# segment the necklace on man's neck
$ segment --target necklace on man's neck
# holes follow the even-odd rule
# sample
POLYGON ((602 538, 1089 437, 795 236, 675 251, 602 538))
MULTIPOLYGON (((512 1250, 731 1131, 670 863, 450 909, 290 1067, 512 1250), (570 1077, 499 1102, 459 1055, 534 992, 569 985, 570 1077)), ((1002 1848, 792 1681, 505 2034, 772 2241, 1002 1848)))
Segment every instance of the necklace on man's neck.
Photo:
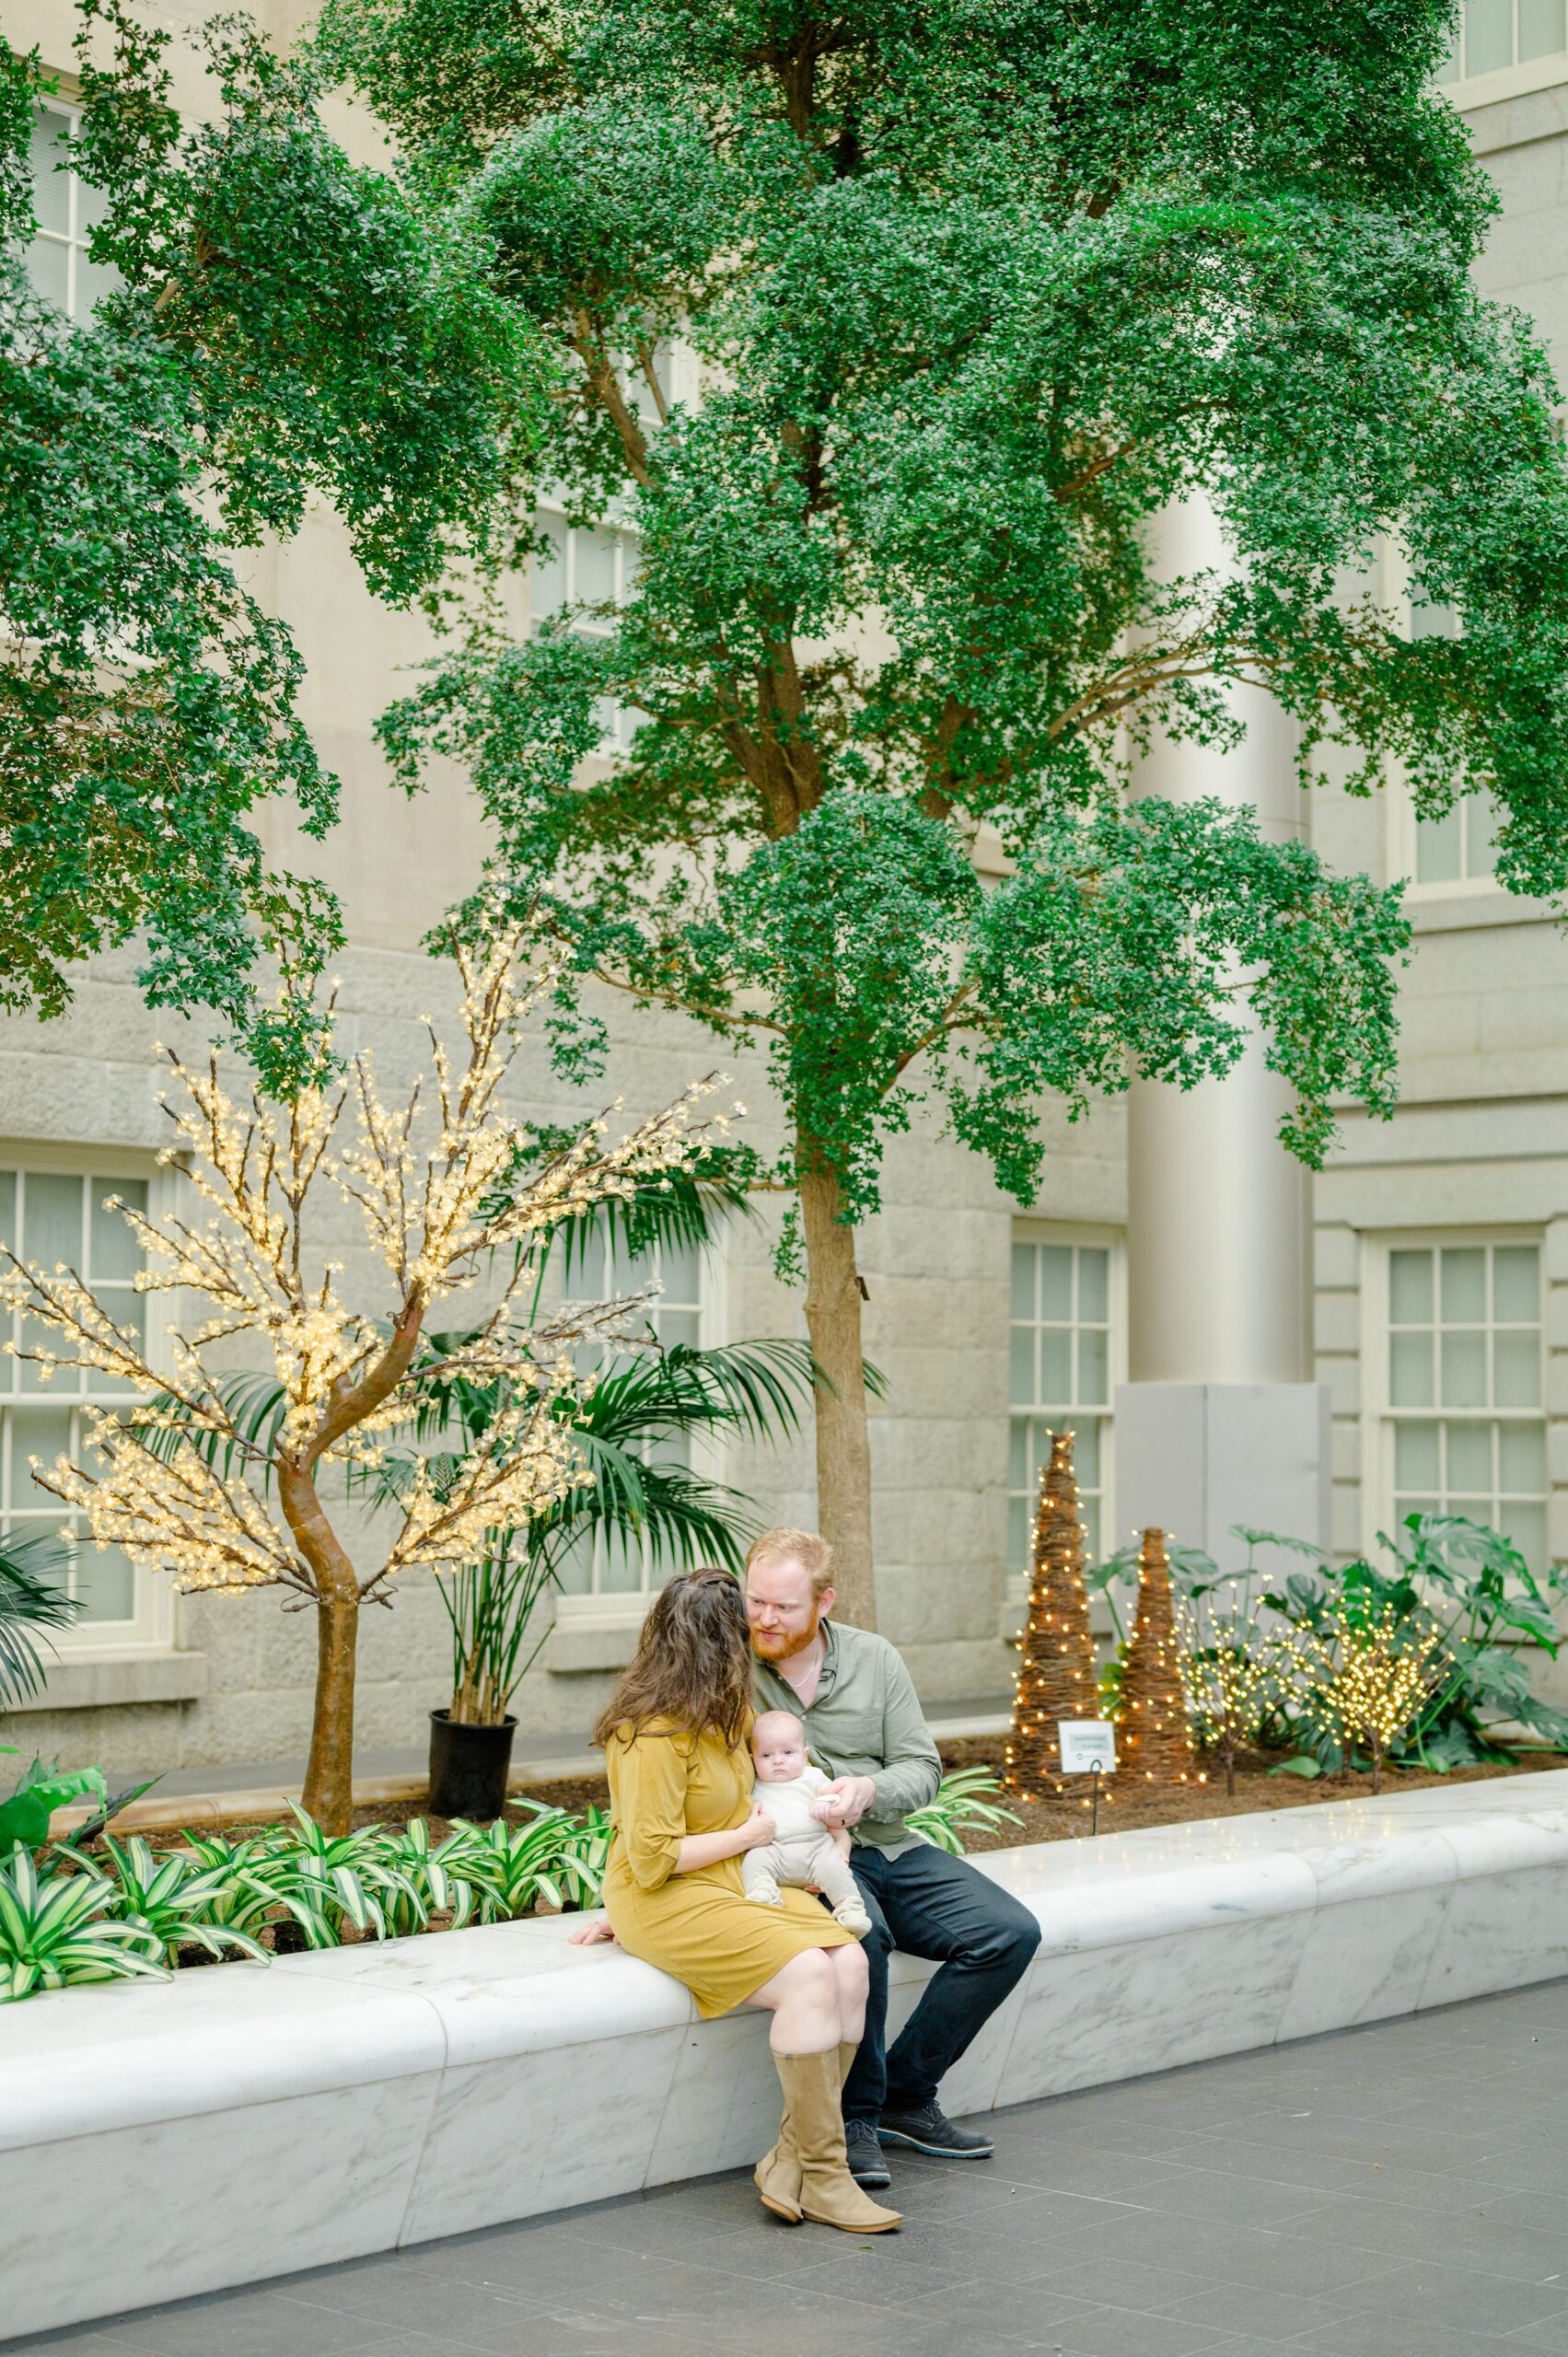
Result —
POLYGON ((827 1645, 825 1633, 819 1624, 812 1645, 789 1663, 779 1665, 779 1673, 795 1692, 805 1707, 809 1707, 819 1685, 822 1671, 825 1666, 827 1645), (800 1666, 797 1676, 790 1674, 796 1663, 800 1666))

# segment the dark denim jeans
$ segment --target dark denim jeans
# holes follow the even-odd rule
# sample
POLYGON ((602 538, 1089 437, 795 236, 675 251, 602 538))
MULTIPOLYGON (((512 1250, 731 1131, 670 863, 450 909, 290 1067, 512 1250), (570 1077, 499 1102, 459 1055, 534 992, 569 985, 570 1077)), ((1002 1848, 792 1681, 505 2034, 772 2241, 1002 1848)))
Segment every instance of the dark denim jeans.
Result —
POLYGON ((1040 1945, 1040 1928, 1032 1912, 967 1862, 923 1842, 891 1857, 869 1846, 854 1848, 851 1863, 873 1925, 863 1943, 869 1965, 870 1985, 865 2036, 843 2091, 844 2119, 876 2123, 884 2108, 915 2107, 932 2099, 942 2078, 1021 1978, 1040 1945), (941 1964, 890 2050, 885 2046, 889 1956, 894 1947, 941 1964))

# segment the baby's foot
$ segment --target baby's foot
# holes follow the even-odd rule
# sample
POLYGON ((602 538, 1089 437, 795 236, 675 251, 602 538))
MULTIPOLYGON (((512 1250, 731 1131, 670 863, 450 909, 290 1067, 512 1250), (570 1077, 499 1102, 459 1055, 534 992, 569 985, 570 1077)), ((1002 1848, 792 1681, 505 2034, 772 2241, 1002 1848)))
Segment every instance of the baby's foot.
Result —
MULTIPOLYGON (((752 1902, 780 1909, 783 1904, 782 1895, 777 1887, 768 1888, 760 1888, 749 1891, 747 1896, 752 1902)), ((865 1927, 869 1930, 869 1918, 865 1927)))
POLYGON ((857 1938, 864 1938, 871 1930, 871 1920, 864 1908, 855 1901, 846 1900, 833 1910, 834 1919, 842 1927, 850 1930, 857 1938))

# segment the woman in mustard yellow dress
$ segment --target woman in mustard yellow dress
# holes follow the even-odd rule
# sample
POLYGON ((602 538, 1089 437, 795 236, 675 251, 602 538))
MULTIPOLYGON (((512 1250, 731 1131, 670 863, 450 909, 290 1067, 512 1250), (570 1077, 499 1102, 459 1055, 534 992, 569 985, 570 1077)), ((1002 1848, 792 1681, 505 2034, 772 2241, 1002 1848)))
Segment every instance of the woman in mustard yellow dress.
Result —
POLYGON ((745 1897, 739 1863, 742 1852, 772 1840, 773 1821, 752 1799, 750 1640, 740 1587, 728 1572, 704 1568, 672 1578, 653 1604, 631 1663, 595 1732, 605 1751, 614 1830, 603 1889, 609 1923, 588 1922, 572 1933, 579 1945, 608 1937, 685 1983, 705 2019, 746 2003, 772 2013, 770 2042, 785 2098, 780 2138, 754 2173, 765 2206, 792 2223, 804 2217, 855 2233, 884 2232, 900 2224, 900 2214, 872 2201, 847 2171, 839 2094, 863 2034, 868 1972, 858 1941, 806 1892, 784 1889, 779 1909, 745 1897))

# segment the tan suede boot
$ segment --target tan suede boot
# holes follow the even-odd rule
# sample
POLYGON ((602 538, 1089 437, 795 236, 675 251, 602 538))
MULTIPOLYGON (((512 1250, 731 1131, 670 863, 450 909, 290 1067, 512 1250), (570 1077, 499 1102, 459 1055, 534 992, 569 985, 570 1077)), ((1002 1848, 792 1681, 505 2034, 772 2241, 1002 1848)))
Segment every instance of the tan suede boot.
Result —
MULTIPOLYGON (((754 2169, 754 2181, 765 2206, 785 2222, 796 2224, 801 2219, 802 2164, 794 2138, 791 2120, 786 2111, 777 2141, 754 2169)), ((842 2042, 837 2050, 839 2084, 841 2094, 859 2049, 859 2041, 842 2042)))
POLYGON ((893 2231, 902 2224, 901 2214, 875 2203, 859 2187, 847 2169, 840 2097, 842 2055, 830 2049, 818 2054, 773 2056, 785 2094, 786 2116, 801 2168, 800 2212, 805 2218, 848 2232, 866 2234, 893 2231))
POLYGON ((763 2204, 775 2215, 790 2224, 801 2223, 800 2197, 803 2167, 794 2141, 792 2122, 786 2108, 776 2144, 761 2159, 754 2171, 754 2181, 763 2204))

